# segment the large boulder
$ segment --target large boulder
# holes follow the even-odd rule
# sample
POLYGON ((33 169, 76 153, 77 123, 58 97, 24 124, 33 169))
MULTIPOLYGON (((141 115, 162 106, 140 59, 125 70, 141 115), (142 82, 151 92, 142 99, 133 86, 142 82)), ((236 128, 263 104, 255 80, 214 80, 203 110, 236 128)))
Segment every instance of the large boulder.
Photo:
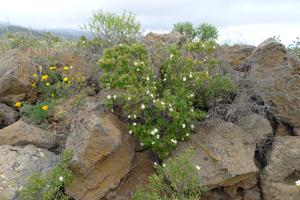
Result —
POLYGON ((0 199, 17 199, 17 194, 20 189, 25 186, 30 176, 37 173, 45 173, 49 172, 52 167, 58 163, 59 157, 53 153, 43 149, 40 149, 32 145, 30 145, 23 147, 15 147, 8 145, 0 146, 0 199))
POLYGON ((149 46, 154 46, 160 44, 171 44, 182 45, 185 41, 185 37, 181 34, 179 32, 173 31, 172 32, 164 34, 155 33, 151 32, 146 35, 143 40, 145 44, 146 44, 149 46))
POLYGON ((18 116, 18 113, 13 109, 5 104, 1 103, 0 104, 0 129, 13 123, 17 120, 18 116))
POLYGON ((273 108, 279 120, 289 124, 296 129, 300 127, 300 74, 300 64, 299 60, 289 55, 284 45, 278 42, 274 39, 270 38, 258 46, 247 59, 244 65, 249 69, 248 77, 251 81, 255 89, 255 92, 261 96, 265 102, 273 108))
POLYGON ((206 124, 202 123, 197 124, 195 128, 195 134, 193 134, 190 140, 184 143, 179 144, 176 152, 181 152, 188 148, 194 148, 195 153, 191 160, 192 164, 201 168, 198 173, 198 175, 204 186, 210 190, 214 188, 223 187, 237 186, 244 189, 248 189, 256 185, 256 177, 259 169, 255 165, 254 161, 255 143, 255 139, 249 134, 242 129, 232 123, 231 123, 216 119, 210 121, 206 124))
POLYGON ((261 173, 261 185, 263 196, 265 200, 298 200, 300 195, 300 190, 295 184, 296 181, 300 179, 300 137, 296 136, 285 136, 283 137, 276 137, 271 150, 267 156, 267 161, 268 165, 265 167, 261 173))
POLYGON ((13 145, 24 146, 30 144, 34 145, 41 148, 50 149, 54 147, 55 147, 57 140, 56 136, 52 133, 41 129, 35 126, 26 123, 22 120, 20 120, 0 130, 0 145, 13 145))
POLYGON ((134 144, 131 140, 129 135, 121 122, 112 114, 104 111, 102 105, 93 100, 86 103, 83 110, 76 115, 71 124, 71 132, 66 142, 66 148, 73 150, 74 155, 70 163, 70 168, 73 172, 75 178, 73 182, 65 191, 76 200, 98 200, 104 196, 108 191, 117 187, 121 180, 130 171, 132 161, 134 157, 134 144))
POLYGON ((31 78, 33 73, 36 73, 36 64, 19 50, 14 50, 0 57, 0 102, 3 102, 12 105, 17 101, 27 98, 34 98, 34 93, 31 86, 32 82, 31 78))

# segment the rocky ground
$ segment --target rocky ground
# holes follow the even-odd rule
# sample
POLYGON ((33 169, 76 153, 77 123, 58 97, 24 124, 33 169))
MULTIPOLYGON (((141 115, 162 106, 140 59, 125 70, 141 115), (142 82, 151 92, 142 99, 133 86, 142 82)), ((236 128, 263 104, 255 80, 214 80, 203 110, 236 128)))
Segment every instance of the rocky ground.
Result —
MULTIPOLYGON (((241 45, 219 48, 216 55, 220 61, 216 73, 228 74, 238 86, 238 91, 231 103, 221 103, 213 108, 204 122, 198 122, 195 128, 195 133, 188 142, 180 143, 173 155, 191 146, 196 150, 191 162, 201 167, 198 175, 208 190, 202 200, 299 200, 300 191, 294 184, 300 177, 300 61, 288 52, 285 47, 274 39, 268 39, 257 47, 241 45)), ((42 171, 47 173, 58 161, 57 151, 66 148, 73 150, 74 154, 69 166, 75 177, 73 183, 64 191, 76 200, 96 200, 105 199, 128 200, 137 186, 147 184, 147 177, 154 172, 153 166, 154 158, 151 152, 141 148, 136 140, 127 133, 125 126, 115 115, 104 109, 103 102, 104 92, 95 91, 96 86, 92 87, 91 92, 83 100, 82 106, 76 107, 70 106, 76 97, 68 98, 56 108, 53 123, 45 130, 19 119, 17 111, 13 106, 16 101, 20 99, 35 101, 36 96, 26 75, 34 73, 35 67, 39 63, 21 50, 15 50, 0 57, 0 199, 7 195, 10 199, 17 199, 16 192, 24 185, 31 174, 42 171)), ((89 64, 85 57, 80 57, 74 53, 58 52, 56 58, 58 63, 80 66, 79 70, 92 80, 93 72, 88 68, 89 64)), ((158 42, 182 44, 182 36, 173 33, 163 35, 151 34, 145 37, 145 43, 150 46, 158 42)))

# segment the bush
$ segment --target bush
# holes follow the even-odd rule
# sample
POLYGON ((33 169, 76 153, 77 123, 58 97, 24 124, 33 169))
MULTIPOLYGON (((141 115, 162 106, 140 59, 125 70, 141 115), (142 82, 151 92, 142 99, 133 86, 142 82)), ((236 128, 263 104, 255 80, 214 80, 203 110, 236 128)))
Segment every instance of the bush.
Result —
POLYGON ((141 32, 141 24, 136 21, 135 15, 129 12, 124 11, 122 15, 118 15, 114 13, 104 12, 101 10, 94 13, 87 24, 84 24, 82 28, 94 34, 95 37, 102 42, 104 46, 112 46, 116 44, 125 43, 131 42, 135 40, 140 36, 141 32))
POLYGON ((207 23, 203 23, 200 25, 196 27, 194 27, 192 23, 188 22, 181 22, 174 24, 173 30, 176 31, 177 31, 186 36, 187 40, 187 42, 198 41, 203 41, 216 40, 218 37, 218 32, 217 28, 213 25, 207 23))
POLYGON ((66 149, 62 154, 60 163, 56 166, 53 167, 51 171, 47 174, 40 174, 42 173, 35 174, 30 177, 29 178, 27 186, 21 190, 19 196, 21 200, 38 200, 36 199, 43 200, 68 200, 69 198, 63 193, 62 189, 66 186, 71 183, 73 179, 72 172, 68 168, 68 163, 72 157, 72 152, 66 149))
MULTIPOLYGON (((145 47, 139 44, 131 45, 119 45, 105 51, 99 63, 104 72, 103 76, 100 79, 103 86, 109 89, 121 89, 122 93, 118 95, 107 95, 107 105, 113 110, 119 110, 123 116, 127 118, 129 133, 137 136, 143 146, 151 149, 162 158, 167 157, 171 149, 175 148, 178 142, 188 139, 194 128, 193 121, 204 119, 207 105, 205 105, 212 93, 216 96, 231 90, 233 88, 220 88, 214 83, 218 78, 210 75, 210 70, 216 64, 215 59, 207 57, 203 60, 198 61, 191 56, 186 56, 176 47, 171 46, 168 50, 169 55, 161 66, 152 66, 145 47)), ((202 52, 204 53, 212 47, 208 46, 202 52)), ((223 81, 228 80, 224 76, 223 81)))
POLYGON ((189 149, 184 152, 180 153, 177 157, 170 159, 161 166, 156 165, 157 173, 149 177, 149 183, 144 187, 139 187, 133 196, 133 200, 141 200, 139 199, 148 200, 198 200, 205 192, 205 188, 203 187, 199 178, 198 171, 200 167, 192 165, 190 161, 193 151, 189 149))

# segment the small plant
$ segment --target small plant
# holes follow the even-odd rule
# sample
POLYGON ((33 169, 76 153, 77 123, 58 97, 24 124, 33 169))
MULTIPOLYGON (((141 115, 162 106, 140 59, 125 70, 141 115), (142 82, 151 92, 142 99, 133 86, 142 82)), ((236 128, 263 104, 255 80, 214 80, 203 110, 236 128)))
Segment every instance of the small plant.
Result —
POLYGON ((36 199, 43 200, 66 200, 70 199, 63 193, 63 188, 72 182, 73 178, 72 173, 68 168, 68 163, 72 157, 72 152, 68 150, 65 150, 61 157, 60 163, 56 166, 53 167, 51 171, 47 174, 40 174, 42 173, 35 174, 29 177, 28 183, 26 187, 20 190, 19 196, 21 200, 38 200, 36 199))
POLYGON ((168 160, 161 166, 155 163, 155 166, 157 170, 157 174, 155 174, 149 177, 149 183, 144 187, 139 187, 135 193, 134 192, 133 200, 141 200, 139 199, 148 200, 197 200, 205 193, 205 189, 202 185, 198 174, 199 166, 193 166, 190 161, 193 154, 193 150, 189 149, 184 152, 180 153, 178 156, 168 160))
MULTIPOLYGON (((107 95, 107 105, 112 111, 119 110, 123 116, 127 118, 129 134, 133 134, 139 138, 141 145, 151 149, 162 158, 167 157, 171 149, 175 148, 179 141, 183 141, 188 139, 192 133, 194 128, 193 121, 204 119, 206 112, 207 102, 211 99, 232 90, 231 84, 227 84, 228 88, 223 88, 223 84, 213 84, 218 80, 231 82, 226 77, 220 78, 211 76, 209 71, 216 65, 215 59, 207 57, 202 60, 193 59, 193 56, 187 56, 176 47, 172 46, 168 48, 169 55, 160 66, 152 66, 145 47, 139 44, 132 45, 119 45, 105 51, 99 63, 104 72, 100 79, 103 86, 109 89, 122 89, 121 95, 107 95)), ((212 48, 208 45, 202 51, 205 55, 212 48)))
POLYGON ((30 119, 30 121, 37 124, 41 124, 46 123, 46 120, 49 115, 53 110, 53 102, 39 102, 34 105, 26 104, 20 109, 20 115, 21 115, 29 119, 30 119))
POLYGON ((87 24, 84 24, 82 28, 94 34, 94 36, 106 46, 112 46, 117 44, 130 42, 136 40, 140 36, 141 32, 141 24, 136 21, 135 15, 129 12, 124 11, 122 15, 118 15, 114 13, 104 12, 101 10, 96 12, 95 12, 87 24))
POLYGON ((177 31, 186 36, 187 42, 199 41, 203 41, 216 40, 218 37, 218 32, 217 28, 213 25, 207 23, 203 23, 200 25, 196 27, 194 27, 192 23, 188 22, 181 22, 174 24, 174 26, 173 30, 176 31, 177 31))

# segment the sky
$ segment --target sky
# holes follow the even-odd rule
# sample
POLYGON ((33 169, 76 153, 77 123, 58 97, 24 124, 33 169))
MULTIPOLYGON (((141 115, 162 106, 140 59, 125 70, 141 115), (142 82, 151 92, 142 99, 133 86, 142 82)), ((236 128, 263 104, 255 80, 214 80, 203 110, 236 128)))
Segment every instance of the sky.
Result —
POLYGON ((172 29, 174 23, 178 22, 189 21, 197 25, 205 22, 213 24, 219 29, 219 42, 232 44, 237 43, 241 43, 257 45, 269 37, 280 36, 281 41, 286 45, 292 43, 298 35, 300 37, 300 0, 0 0, 0 21, 32 28, 46 29, 53 28, 70 28, 79 29, 79 26, 88 21, 92 12, 101 9, 105 11, 120 13, 125 10, 133 12, 141 23, 143 27, 143 31, 166 32, 172 29))

